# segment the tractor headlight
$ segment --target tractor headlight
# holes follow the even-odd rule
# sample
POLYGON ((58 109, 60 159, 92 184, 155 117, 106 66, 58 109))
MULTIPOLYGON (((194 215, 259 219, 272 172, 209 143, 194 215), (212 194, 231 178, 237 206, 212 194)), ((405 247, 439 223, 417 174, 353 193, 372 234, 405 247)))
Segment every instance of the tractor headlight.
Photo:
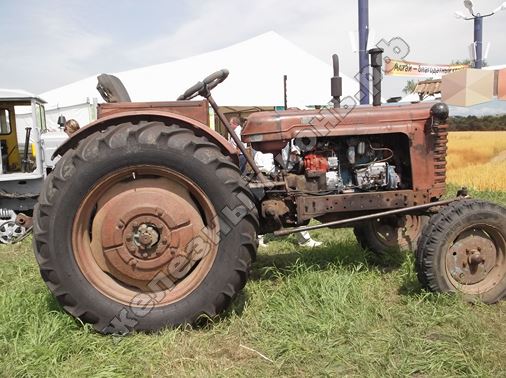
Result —
POLYGON ((448 105, 442 102, 441 102, 432 106, 430 113, 434 120, 438 123, 444 123, 447 119, 449 115, 449 110, 448 105))

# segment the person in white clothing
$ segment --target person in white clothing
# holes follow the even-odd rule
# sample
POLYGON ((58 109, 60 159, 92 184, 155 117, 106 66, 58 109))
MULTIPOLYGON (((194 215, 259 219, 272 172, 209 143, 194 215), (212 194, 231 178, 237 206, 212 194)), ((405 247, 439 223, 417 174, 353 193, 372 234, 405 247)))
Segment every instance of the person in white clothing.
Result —
MULTIPOLYGON (((254 160, 256 164, 263 173, 269 175, 275 170, 274 158, 272 153, 264 153, 257 151, 254 156, 254 160)), ((322 242, 317 241, 311 238, 310 234, 306 230, 295 234, 299 245, 304 247, 313 248, 322 245, 322 242)), ((264 238, 264 235, 259 235, 258 239, 259 243, 259 246, 265 247, 267 245, 264 238)), ((293 146, 291 152, 295 154, 300 152, 297 147, 293 146)), ((288 157, 288 149, 286 154, 288 157)))
POLYGON ((269 175, 275 170, 274 162, 274 158, 272 153, 263 153, 257 150, 254 154, 254 161, 262 173, 269 175))

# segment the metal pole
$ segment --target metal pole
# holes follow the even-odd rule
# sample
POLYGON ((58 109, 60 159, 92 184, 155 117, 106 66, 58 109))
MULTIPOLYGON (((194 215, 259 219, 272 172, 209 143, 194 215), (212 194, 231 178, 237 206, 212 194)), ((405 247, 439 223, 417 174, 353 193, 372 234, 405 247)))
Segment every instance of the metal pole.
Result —
POLYGON ((359 32, 359 67, 360 89, 360 104, 365 105, 369 105, 369 76, 368 78, 369 70, 367 47, 369 32, 368 4, 368 0, 358 0, 359 32))
POLYGON ((284 75, 283 79, 284 85, 284 109, 286 110, 288 109, 287 102, 287 75, 284 75))
POLYGON ((480 69, 483 67, 482 49, 483 47, 483 17, 478 15, 474 19, 474 38, 476 53, 475 68, 480 69))

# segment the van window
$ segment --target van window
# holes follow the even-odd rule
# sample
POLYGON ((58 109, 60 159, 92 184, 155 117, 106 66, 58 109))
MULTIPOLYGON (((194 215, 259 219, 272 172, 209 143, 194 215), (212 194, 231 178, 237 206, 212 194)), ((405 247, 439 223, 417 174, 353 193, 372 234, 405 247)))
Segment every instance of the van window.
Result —
POLYGON ((0 108, 0 134, 10 134, 11 130, 10 121, 10 115, 9 110, 4 108, 0 108))

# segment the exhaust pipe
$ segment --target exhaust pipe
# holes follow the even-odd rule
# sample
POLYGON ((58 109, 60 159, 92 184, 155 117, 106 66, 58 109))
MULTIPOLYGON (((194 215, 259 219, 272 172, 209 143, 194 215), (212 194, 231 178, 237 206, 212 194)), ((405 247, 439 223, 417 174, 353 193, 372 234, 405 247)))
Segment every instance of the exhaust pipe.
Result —
POLYGON ((340 108, 340 105, 342 93, 342 79, 339 75, 339 59, 337 54, 332 55, 333 65, 333 76, 331 79, 331 96, 333 97, 332 101, 334 105, 334 108, 340 108))
POLYGON ((380 48, 373 48, 368 51, 369 55, 370 53, 371 66, 373 69, 373 106, 381 106, 381 91, 382 91, 381 87, 382 75, 381 71, 382 65, 382 54, 384 50, 380 48))

